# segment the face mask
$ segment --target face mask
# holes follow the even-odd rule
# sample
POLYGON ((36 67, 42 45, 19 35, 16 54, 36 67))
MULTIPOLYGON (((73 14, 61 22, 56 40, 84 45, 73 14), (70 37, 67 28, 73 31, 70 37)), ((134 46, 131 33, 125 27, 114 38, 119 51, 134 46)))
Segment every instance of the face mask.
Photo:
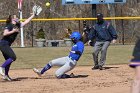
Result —
POLYGON ((73 39, 71 39, 74 44, 77 42, 76 40, 72 38, 73 39))
POLYGON ((17 24, 19 21, 19 19, 15 18, 16 19, 12 19, 13 22, 14 20, 17 24))

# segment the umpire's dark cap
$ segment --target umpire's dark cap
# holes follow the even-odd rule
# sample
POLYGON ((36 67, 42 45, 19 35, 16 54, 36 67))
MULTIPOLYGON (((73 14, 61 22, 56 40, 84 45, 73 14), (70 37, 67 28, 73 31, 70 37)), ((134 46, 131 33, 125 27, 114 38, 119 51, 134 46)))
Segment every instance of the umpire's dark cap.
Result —
POLYGON ((97 13, 96 17, 99 18, 103 18, 103 14, 101 13, 97 13))

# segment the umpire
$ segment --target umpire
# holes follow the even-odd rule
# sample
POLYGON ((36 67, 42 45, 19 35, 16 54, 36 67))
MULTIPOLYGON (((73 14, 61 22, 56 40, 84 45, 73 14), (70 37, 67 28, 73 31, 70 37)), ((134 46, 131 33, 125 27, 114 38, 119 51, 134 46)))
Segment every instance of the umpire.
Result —
POLYGON ((97 17, 97 22, 91 29, 89 36, 89 40, 88 44, 92 43, 91 42, 91 40, 95 39, 94 51, 93 53, 94 67, 93 66, 92 70, 97 69, 103 70, 103 65, 105 64, 107 49, 112 41, 112 43, 115 43, 117 38, 117 34, 113 26, 108 22, 103 19, 103 14, 99 13, 98 13, 96 17, 97 17), (98 58, 99 52, 101 52, 101 55, 99 61, 98 58))

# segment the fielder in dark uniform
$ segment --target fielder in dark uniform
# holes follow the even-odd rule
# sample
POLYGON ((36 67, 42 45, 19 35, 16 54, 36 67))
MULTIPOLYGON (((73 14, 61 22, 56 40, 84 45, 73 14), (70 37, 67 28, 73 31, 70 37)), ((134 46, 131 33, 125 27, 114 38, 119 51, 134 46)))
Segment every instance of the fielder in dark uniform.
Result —
POLYGON ((131 59, 131 63, 129 65, 130 67, 135 68, 135 75, 132 86, 131 93, 140 93, 140 37, 138 37, 138 39, 136 43, 133 51, 133 56, 132 54, 133 58, 131 59))
POLYGON ((20 27, 22 27, 31 21, 31 19, 35 16, 33 12, 33 14, 28 19, 23 22, 20 22, 17 18, 13 18, 15 17, 10 15, 6 21, 6 25, 4 30, 2 39, 0 41, 0 49, 5 59, 5 62, 1 65, 0 69, 0 73, 3 77, 4 81, 5 80, 11 81, 12 79, 10 78, 8 73, 12 62, 16 60, 16 56, 14 52, 10 46, 11 46, 11 45, 15 40, 19 32, 20 27))
POLYGON ((113 26, 108 22, 103 19, 103 14, 99 13, 97 15, 97 22, 91 29, 89 37, 89 43, 88 41, 89 45, 91 43, 91 39, 92 41, 94 37, 96 41, 97 42, 95 42, 93 55, 94 63, 94 67, 91 69, 95 70, 93 69, 98 69, 102 70, 103 69, 103 65, 105 64, 107 49, 109 46, 112 40, 112 43, 115 43, 117 38, 117 34, 113 26), (99 61, 98 59, 99 51, 100 53, 101 51, 101 56, 99 61))
POLYGON ((43 68, 40 70, 35 68, 32 70, 40 76, 44 73, 46 73, 44 72, 48 70, 53 66, 61 66, 56 72, 55 74, 57 78, 61 79, 62 78, 70 78, 70 75, 67 75, 66 73, 71 70, 76 66, 77 62, 80 58, 84 50, 84 44, 81 40, 82 37, 80 33, 78 32, 73 32, 70 36, 70 37, 72 40, 72 41, 74 44, 72 47, 68 56, 55 59, 51 61, 43 68))

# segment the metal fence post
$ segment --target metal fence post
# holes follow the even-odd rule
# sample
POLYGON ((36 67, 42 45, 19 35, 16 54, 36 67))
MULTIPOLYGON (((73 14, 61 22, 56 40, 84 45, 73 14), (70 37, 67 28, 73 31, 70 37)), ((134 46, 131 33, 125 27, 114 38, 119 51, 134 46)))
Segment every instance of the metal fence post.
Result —
POLYGON ((122 18, 121 22, 122 28, 122 44, 125 45, 125 37, 124 26, 123 27, 124 20, 122 18))
MULTIPOLYGON (((97 12, 96 11, 96 4, 92 4, 92 16, 93 18, 96 17, 97 12)), ((93 26, 96 22, 94 19, 92 22, 93 26)))

